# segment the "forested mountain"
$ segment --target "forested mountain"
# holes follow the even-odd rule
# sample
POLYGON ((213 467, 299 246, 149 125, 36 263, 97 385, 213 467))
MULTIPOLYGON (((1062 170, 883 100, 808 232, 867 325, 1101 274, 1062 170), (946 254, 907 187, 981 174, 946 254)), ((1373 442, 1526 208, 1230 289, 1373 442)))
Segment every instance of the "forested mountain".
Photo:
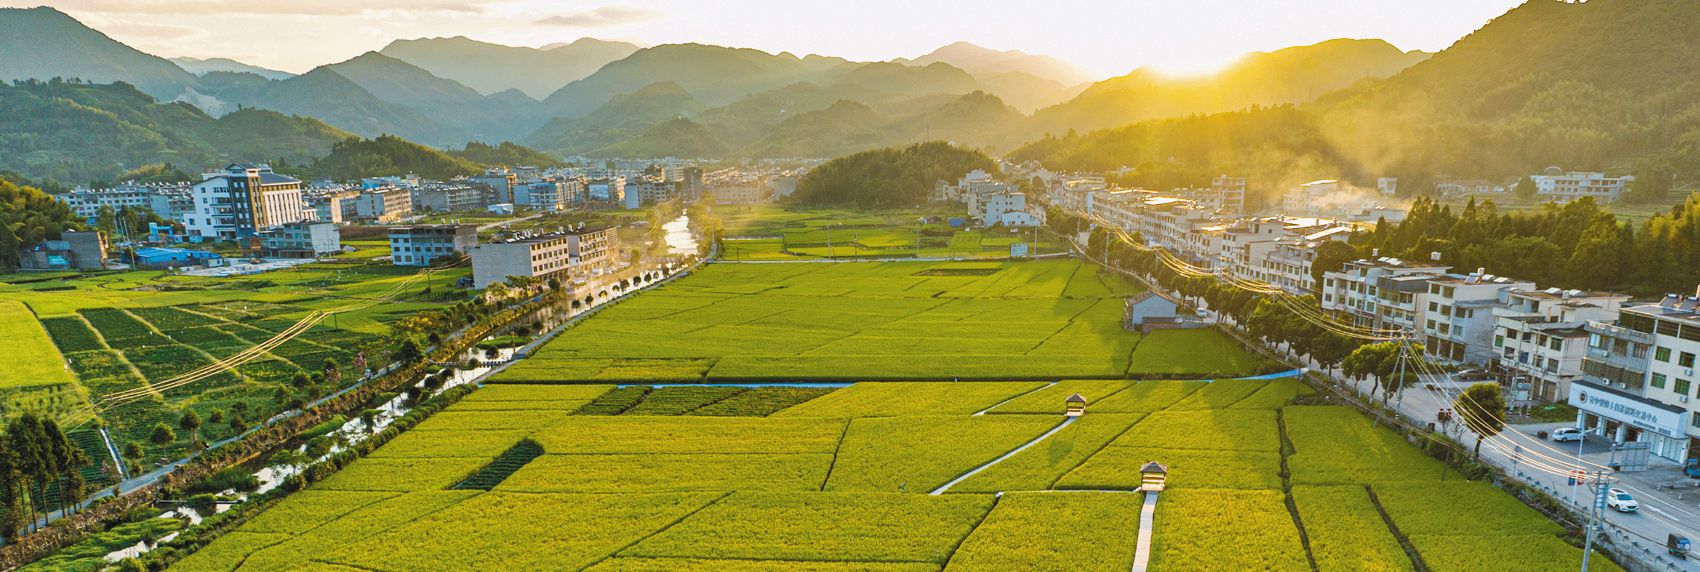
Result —
POLYGON ((169 59, 187 72, 200 76, 212 72, 224 72, 249 73, 269 79, 277 80, 286 79, 297 74, 255 66, 227 58, 213 58, 201 59, 189 57, 178 57, 169 59))
POLYGON ((556 117, 527 138, 528 143, 539 148, 569 155, 589 153, 632 137, 657 124, 702 110, 705 106, 674 82, 664 81, 648 85, 634 93, 616 97, 586 116, 577 118, 556 117))
POLYGON ((1184 179, 1185 184, 1207 183, 1209 173, 1230 172, 1251 177, 1253 194, 1279 193, 1295 181, 1345 176, 1366 185, 1383 176, 1399 177, 1402 193, 1431 188, 1436 177, 1444 175, 1495 180, 1531 174, 1548 167, 1636 174, 1641 182, 1630 200, 1661 200, 1672 176, 1700 177, 1700 45, 1691 40, 1700 33, 1700 3, 1683 0, 1594 0, 1585 3, 1533 0, 1500 17, 1436 55, 1387 79, 1364 81, 1299 108, 1278 108, 1175 121, 1161 120, 1071 137, 1046 137, 1014 153, 1017 158, 1040 160, 1053 168, 1102 170, 1135 166, 1135 180, 1184 179), (1246 124, 1285 126, 1273 131, 1214 127, 1246 124), (1272 139, 1260 141, 1247 137, 1258 134, 1272 139))
POLYGON ((409 108, 446 126, 455 136, 453 140, 438 141, 426 138, 419 139, 444 144, 473 139, 499 140, 520 138, 534 130, 540 107, 538 103, 516 90, 508 90, 488 96, 455 81, 439 77, 404 61, 374 52, 369 52, 350 60, 322 67, 350 80, 380 100, 409 108))
POLYGON ((49 6, 27 9, 0 8, 0 81, 28 79, 76 78, 97 83, 126 82, 161 100, 172 100, 196 80, 193 75, 167 60, 134 49, 82 24, 69 16, 49 6))
POLYGON ((1307 102, 1364 79, 1390 76, 1429 57, 1425 52, 1404 52, 1384 41, 1337 39, 1311 45, 1248 55, 1220 73, 1198 77, 1171 77, 1146 68, 1093 84, 1070 101, 1035 112, 1034 118, 1037 128, 1054 133, 1119 126, 1140 120, 1239 110, 1248 106, 1307 102))
POLYGON ((426 178, 443 179, 480 173, 480 165, 465 159, 393 136, 385 135, 370 139, 349 139, 337 143, 328 155, 299 170, 304 174, 315 177, 326 177, 338 180, 356 180, 362 177, 402 175, 412 173, 426 178))
POLYGON ((1643 180, 1668 179, 1671 168, 1689 176, 1700 175, 1700 42, 1700 4, 1684 0, 1593 0, 1585 3, 1533 0, 1497 18, 1429 60, 1391 78, 1327 97, 1316 106, 1328 117, 1327 129, 1367 168, 1416 176, 1434 173, 1454 173, 1485 178, 1522 175, 1553 164, 1572 169, 1645 171, 1643 180))
POLYGON ((1362 179, 1362 175, 1334 143, 1322 135, 1320 116, 1292 105, 1172 119, 1151 120, 1123 127, 1061 137, 1048 136, 1014 150, 1008 158, 1018 161, 1038 161, 1054 169, 1103 172, 1131 166, 1135 171, 1123 183, 1158 189, 1208 185, 1211 178, 1227 172, 1250 179, 1250 201, 1261 201, 1303 182, 1327 178, 1362 179))
POLYGON ((436 145, 459 145, 468 139, 458 130, 435 117, 401 104, 382 100, 352 80, 323 65, 299 76, 279 81, 268 80, 252 74, 210 73, 203 77, 196 90, 227 102, 317 118, 356 134, 369 137, 389 133, 436 145))
POLYGON ((861 207, 889 207, 913 205, 924 202, 937 180, 955 180, 976 168, 996 173, 996 164, 983 153, 938 142, 929 142, 902 148, 885 148, 867 151, 831 160, 812 170, 800 180, 794 197, 796 201, 813 204, 854 204, 861 207))
POLYGON ((757 50, 695 44, 669 44, 639 50, 627 57, 608 64, 586 78, 570 83, 543 100, 548 113, 554 116, 579 117, 587 114, 619 95, 633 93, 658 81, 672 81, 703 103, 713 106, 724 105, 751 94, 814 78, 819 72, 791 54, 771 54, 757 50))
POLYGON ((726 156, 728 146, 716 137, 709 129, 689 119, 680 117, 662 122, 646 129, 638 135, 592 152, 593 155, 615 157, 655 157, 672 156, 686 158, 710 158, 726 156))
POLYGON ((236 160, 284 160, 301 163, 328 152, 332 144, 351 135, 316 120, 251 109, 235 112, 216 119, 185 103, 160 104, 153 97, 125 84, 96 84, 28 81, 0 87, 0 145, 0 170, 12 170, 30 178, 76 184, 110 177, 139 166, 163 161, 196 168, 236 160))
POLYGON ((965 42, 957 42, 943 47, 911 61, 896 60, 922 66, 938 62, 946 63, 976 75, 987 74, 1020 73, 1060 84, 1071 86, 1091 82, 1094 78, 1092 74, 1079 67, 1067 62, 1050 56, 1032 55, 1016 50, 993 50, 965 42))
POLYGON ((585 38, 569 43, 540 48, 516 47, 482 42, 458 36, 450 38, 428 38, 394 41, 381 50, 382 54, 405 61, 440 77, 456 81, 486 94, 516 89, 535 99, 541 100, 571 82, 585 78, 608 63, 624 58, 640 48, 634 44, 585 38))
POLYGON ((474 141, 467 143, 464 149, 459 151, 449 151, 450 155, 482 165, 499 166, 530 166, 544 168, 564 166, 563 162, 554 156, 530 148, 506 141, 496 145, 490 145, 474 141))

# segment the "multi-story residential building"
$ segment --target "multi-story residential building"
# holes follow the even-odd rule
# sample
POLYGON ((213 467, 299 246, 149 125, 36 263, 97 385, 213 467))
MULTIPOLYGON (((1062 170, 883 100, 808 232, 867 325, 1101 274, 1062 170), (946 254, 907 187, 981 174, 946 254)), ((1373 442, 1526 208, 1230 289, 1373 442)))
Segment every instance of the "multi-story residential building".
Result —
POLYGON ((230 165, 220 171, 205 174, 203 181, 192 186, 193 212, 185 215, 183 221, 189 234, 202 237, 230 240, 254 236, 259 230, 308 219, 301 192, 302 183, 298 179, 274 173, 270 167, 263 164, 241 163, 230 165))
POLYGON ((393 187, 361 190, 354 200, 355 211, 358 218, 382 224, 391 224, 413 215, 412 192, 406 189, 393 187))
POLYGON ((1274 249, 1263 261, 1262 280, 1295 295, 1316 294, 1320 289, 1313 271, 1317 247, 1324 242, 1349 239, 1354 228, 1342 225, 1295 237, 1284 237, 1274 242, 1274 249))
POLYGON ((1492 344, 1496 320, 1493 310, 1502 305, 1502 298, 1508 290, 1535 290, 1535 283, 1486 274, 1481 268, 1468 275, 1449 274, 1430 279, 1420 331, 1427 354, 1456 362, 1482 365, 1495 360, 1498 355, 1492 344))
POLYGON ((1236 215, 1246 213, 1246 193, 1247 179, 1243 177, 1231 177, 1225 174, 1217 177, 1213 180, 1211 188, 1219 195, 1219 202, 1218 209, 1224 213, 1236 215))
POLYGON ((586 193, 588 201, 597 202, 623 204, 626 184, 626 179, 621 175, 590 180, 586 185, 586 193))
POLYGON ((328 189, 308 196, 307 202, 311 219, 325 222, 344 223, 352 221, 359 217, 356 208, 356 200, 360 195, 359 191, 338 189, 328 189))
POLYGON ((1563 172, 1555 167, 1550 167, 1543 174, 1529 177, 1535 184, 1537 196, 1543 200, 1564 203, 1585 197, 1590 197, 1601 203, 1610 203, 1618 200, 1634 180, 1634 176, 1608 177, 1603 173, 1593 172, 1563 172))
POLYGON ((1700 439, 1700 395, 1696 395, 1696 362, 1700 355, 1700 298, 1668 295, 1661 302, 1623 307, 1616 323, 1592 322, 1585 326, 1589 334, 1589 349, 1583 363, 1584 377, 1571 383, 1568 402, 1579 409, 1577 426, 1622 443, 1645 443, 1650 454, 1679 462, 1692 456, 1694 439, 1700 439))
POLYGON ((465 212, 482 210, 485 206, 486 190, 480 186, 457 183, 436 183, 424 185, 417 189, 412 190, 412 210, 439 212, 465 212))
POLYGON ((1550 289, 1526 290, 1513 288, 1502 291, 1502 304, 1492 309, 1496 328, 1493 345, 1498 354, 1498 369, 1511 375, 1511 385, 1519 394, 1518 399, 1547 402, 1564 400, 1569 393, 1570 382, 1583 377, 1583 361, 1588 345, 1587 323, 1594 321, 1610 322, 1617 320, 1621 305, 1630 298, 1616 293, 1550 289))
POLYGON ((485 186, 491 190, 491 196, 488 202, 492 204, 511 203, 519 202, 515 199, 515 188, 519 183, 518 178, 514 173, 504 169, 487 169, 484 174, 468 177, 471 182, 485 186))
POLYGON ((67 205, 75 215, 87 221, 94 221, 102 207, 109 207, 115 211, 127 209, 145 208, 167 220, 179 220, 194 209, 191 184, 150 185, 127 183, 104 189, 79 189, 53 196, 67 205))
POLYGON ((611 270, 616 264, 616 258, 619 241, 615 227, 580 229, 568 233, 568 253, 574 267, 574 272, 581 274, 599 274, 611 270))
POLYGON ((484 289, 494 284, 506 282, 510 277, 539 278, 564 277, 571 267, 571 257, 569 253, 568 238, 566 234, 551 234, 540 236, 509 239, 498 242, 479 244, 470 251, 475 288, 484 289))
POLYGON ((978 209, 969 213, 986 226, 1030 227, 1039 225, 1039 218, 1027 211, 1026 194, 1018 192, 1005 192, 982 195, 975 195, 978 209))
POLYGON ((1444 275, 1451 267, 1435 263, 1414 262, 1388 257, 1379 257, 1372 259, 1362 259, 1345 263, 1342 270, 1325 272, 1320 303, 1323 309, 1351 319, 1356 326, 1374 328, 1393 327, 1416 328, 1419 311, 1428 293, 1428 280, 1444 275))
POLYGON ((302 221, 283 225, 261 232, 261 256, 273 258, 313 258, 337 253, 341 251, 340 231, 336 223, 327 221, 321 222, 302 221))
POLYGON ((441 259, 465 254, 477 246, 477 226, 468 224, 441 224, 394 227, 389 230, 388 236, 391 250, 392 264, 399 266, 429 266, 441 259))

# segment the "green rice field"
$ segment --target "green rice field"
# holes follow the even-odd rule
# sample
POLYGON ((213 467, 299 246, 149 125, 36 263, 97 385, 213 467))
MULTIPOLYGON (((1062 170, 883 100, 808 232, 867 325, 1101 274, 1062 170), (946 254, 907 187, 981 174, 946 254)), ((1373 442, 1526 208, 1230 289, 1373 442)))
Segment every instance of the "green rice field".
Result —
POLYGON ((664 382, 954 380, 1178 378, 1208 379, 1238 377, 1270 372, 1277 366, 1251 355, 1214 330, 1167 330, 1143 336, 1120 327, 1124 297, 1136 291, 1132 285, 1072 260, 1012 262, 902 262, 810 264, 712 264, 690 276, 617 305, 580 324, 496 378, 495 383, 585 382, 626 380, 664 382))
POLYGON ((756 570, 1128 570, 1135 558, 1140 517, 1139 465, 1155 459, 1169 466, 1169 488, 1157 501, 1151 559, 1153 570, 1312 570, 1390 570, 1416 569, 1409 545, 1430 569, 1533 571, 1575 567, 1582 551, 1566 543, 1558 526, 1488 484, 1446 481, 1429 470, 1362 471, 1351 466, 1417 463, 1418 452, 1345 407, 1288 405, 1289 399, 1309 392, 1293 378, 1256 381, 883 382, 797 392, 706 385, 691 393, 644 386, 501 384, 484 387, 339 473, 277 504, 179 562, 173 570, 756 570), (538 445, 542 453, 485 490, 450 490, 522 441, 538 445), (1093 395, 1085 417, 944 491, 933 489, 1018 448, 1063 422, 1061 398, 1076 391, 1093 395), (1340 448, 1368 445, 1377 457, 1320 463, 1340 448), (734 399, 750 416, 709 413, 734 399), (1296 486, 1283 486, 1283 462, 1290 464, 1296 486), (626 411, 615 415, 595 404, 616 402, 626 411))
POLYGON ((1030 255, 1066 252, 1066 245, 1040 231, 998 228, 972 229, 950 227, 949 218, 963 218, 965 214, 957 210, 915 209, 864 211, 820 209, 791 209, 770 205, 725 207, 719 210, 727 239, 723 241, 724 258, 733 261, 798 261, 853 258, 947 258, 951 259, 1004 258, 1011 256, 1011 244, 1028 243, 1030 255))

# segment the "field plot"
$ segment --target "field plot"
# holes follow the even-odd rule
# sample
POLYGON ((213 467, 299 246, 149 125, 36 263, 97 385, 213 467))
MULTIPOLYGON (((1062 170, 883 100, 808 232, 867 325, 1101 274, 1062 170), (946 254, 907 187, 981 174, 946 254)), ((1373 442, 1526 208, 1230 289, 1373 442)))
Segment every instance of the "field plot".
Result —
POLYGON ((1163 492, 1158 502, 1151 565, 1152 570, 1310 570, 1296 526, 1284 505, 1281 491, 1238 491, 1199 489, 1176 489, 1163 492))
POLYGON ((1080 570, 1125 571, 1132 565, 1143 494, 1087 493, 1056 494, 1015 493, 1002 496, 987 518, 967 539, 951 559, 945 570, 1045 570, 1068 571, 1080 570))
POLYGON ((945 563, 954 547, 985 517, 995 501, 990 495, 946 495, 810 493, 736 493, 625 551, 621 555, 656 557, 774 560, 814 560, 945 563))
POLYGON ((8 356, 6 374, 0 377, 0 388, 18 387, 28 385, 47 385, 71 383, 73 379, 60 352, 50 341, 47 332, 24 305, 17 302, 0 300, 0 355, 8 356))
POLYGON ((826 491, 929 491, 1032 440, 1061 422, 1061 416, 989 416, 955 417, 918 417, 864 418, 853 420, 839 447, 831 478, 827 483, 826 491))
POLYGON ((1544 570, 1578 561, 1581 551, 1563 542, 1558 526, 1491 485, 1397 474, 1436 467, 1421 453, 1347 408, 1285 405, 1302 388, 1290 379, 1242 381, 870 382, 844 388, 492 384, 477 391, 331 476, 259 515, 180 563, 184 570, 489 570, 918 572, 924 570, 1126 570, 1133 560, 1143 495, 1136 492, 1140 466, 1153 459, 1169 466, 1169 487, 1157 501, 1152 570, 1310 570, 1312 557, 1319 571, 1415 569, 1381 508, 1431 570, 1544 570), (937 495, 924 494, 1058 427, 1062 399, 1073 392, 1096 394, 1085 416, 937 495), (452 490, 477 473, 485 490, 452 490), (1283 454, 1297 486, 1283 486, 1283 454))
POLYGON ((1303 521, 1318 569, 1324 571, 1407 571, 1415 568, 1397 539, 1385 524, 1364 487, 1346 485, 1322 487, 1294 487, 1293 496, 1303 521))
POLYGON ((723 225, 730 238, 724 244, 726 260, 759 261, 865 257, 882 258, 922 257, 933 258, 1000 258, 1009 256, 1011 243, 1029 242, 1031 254, 1062 252, 1066 246, 1046 234, 1006 229, 965 230, 952 227, 945 220, 963 216, 955 210, 913 209, 862 211, 818 209, 793 210, 777 206, 757 205, 722 210, 723 225), (923 217, 934 222, 922 222, 923 217))
POLYGON ((577 326, 495 379, 502 382, 649 381, 836 381, 903 380, 1114 379, 1141 375, 1235 377, 1261 373, 1271 367, 1212 330, 1155 333, 1149 341, 1120 327, 1122 300, 1133 288, 1072 260, 988 263, 907 262, 842 264, 712 264, 692 276, 618 305, 577 326))

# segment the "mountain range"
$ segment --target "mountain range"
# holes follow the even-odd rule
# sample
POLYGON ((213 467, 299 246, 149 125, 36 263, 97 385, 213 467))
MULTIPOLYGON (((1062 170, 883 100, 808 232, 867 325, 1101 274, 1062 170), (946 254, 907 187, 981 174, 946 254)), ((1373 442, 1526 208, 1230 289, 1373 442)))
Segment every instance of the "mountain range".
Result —
MULTIPOLYGON (((1387 173, 1418 179, 1447 172, 1482 177, 1520 172, 1535 164, 1622 169, 1650 157, 1671 169, 1700 169, 1689 133, 1700 129, 1690 83, 1700 56, 1689 40, 1700 27, 1700 8, 1682 0, 1594 0, 1585 4, 1531 0, 1437 54, 1404 51, 1378 39, 1341 39, 1251 54, 1218 73, 1174 78, 1147 68, 1100 81, 1057 59, 956 43, 912 59, 872 62, 698 44, 635 45, 589 39, 541 48, 513 48, 456 37, 397 41, 382 49, 294 76, 221 60, 171 62, 129 48, 49 8, 0 11, 0 52, 36 55, 0 60, 0 78, 77 77, 100 83, 122 81, 155 98, 194 106, 211 120, 250 107, 319 121, 357 136, 392 134, 436 148, 459 148, 469 141, 515 141, 558 155, 664 155, 720 158, 826 156, 932 139, 1047 161, 1061 168, 1112 169, 1151 163, 1144 173, 1289 170, 1294 177, 1387 173), (1231 153, 1196 135, 1230 128, 1255 133, 1277 128, 1301 130, 1263 143, 1237 140, 1231 153), (1273 157, 1307 157, 1278 168, 1273 157), (1287 151, 1257 156, 1279 142, 1287 151), (1485 141, 1499 151, 1481 153, 1485 141)), ((67 141, 56 133, 37 133, 41 140, 67 141)))
POLYGON ((1250 177, 1266 195, 1307 179, 1342 178, 1369 185, 1378 177, 1396 177, 1402 193, 1431 189, 1438 178, 1453 177, 1499 180, 1536 173, 1548 167, 1636 175, 1639 189, 1631 200, 1663 201, 1671 179, 1700 177, 1700 46, 1691 39, 1700 33, 1700 5, 1688 0, 1593 0, 1584 3, 1532 0, 1502 15, 1432 57, 1385 78, 1360 80, 1303 105, 1266 107, 1215 116, 1151 120, 1080 135, 1042 138, 1012 153, 1016 159, 1040 161, 1053 168, 1104 171, 1130 167, 1135 184, 1198 184, 1223 171, 1250 177))

